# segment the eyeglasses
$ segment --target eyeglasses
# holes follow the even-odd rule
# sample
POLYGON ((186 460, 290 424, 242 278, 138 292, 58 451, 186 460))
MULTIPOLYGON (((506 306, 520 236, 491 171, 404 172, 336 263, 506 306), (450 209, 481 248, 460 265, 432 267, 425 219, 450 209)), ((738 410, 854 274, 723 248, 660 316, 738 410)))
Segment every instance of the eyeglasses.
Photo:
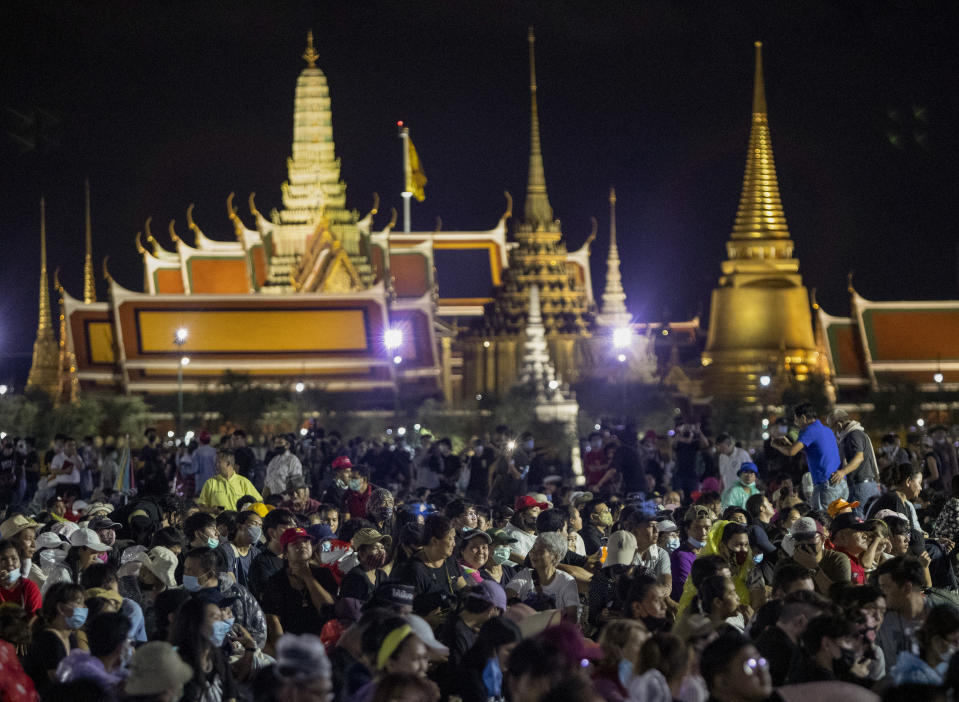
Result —
POLYGON ((752 676, 760 669, 768 669, 768 661, 764 658, 760 657, 761 658, 750 658, 743 662, 743 672, 747 675, 752 676))

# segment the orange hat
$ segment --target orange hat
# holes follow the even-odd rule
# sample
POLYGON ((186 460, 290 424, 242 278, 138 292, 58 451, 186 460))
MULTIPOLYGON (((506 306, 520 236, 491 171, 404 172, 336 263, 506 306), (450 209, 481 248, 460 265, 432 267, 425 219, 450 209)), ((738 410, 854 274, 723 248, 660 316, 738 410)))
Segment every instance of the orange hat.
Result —
POLYGON ((850 509, 854 509, 860 505, 860 501, 851 502, 851 503, 841 498, 839 498, 830 503, 827 508, 827 512, 831 518, 834 518, 845 510, 850 509))

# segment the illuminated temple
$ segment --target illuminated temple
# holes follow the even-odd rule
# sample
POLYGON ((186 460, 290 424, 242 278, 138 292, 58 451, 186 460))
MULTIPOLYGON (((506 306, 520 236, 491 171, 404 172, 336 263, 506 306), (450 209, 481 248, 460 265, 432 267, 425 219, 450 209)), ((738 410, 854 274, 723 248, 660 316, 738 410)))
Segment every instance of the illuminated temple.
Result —
POLYGON ((706 349, 699 320, 658 324, 633 319, 627 308, 617 244, 614 191, 609 193, 610 225, 605 290, 594 299, 589 258, 597 227, 578 250, 568 251, 548 196, 540 133, 533 31, 529 35, 530 144, 527 188, 521 216, 514 218, 509 192, 503 214, 490 230, 395 232, 396 214, 376 228, 378 197, 365 214, 350 210, 334 144, 331 98, 310 33, 294 96, 293 137, 281 207, 264 216, 250 193, 242 214, 231 192, 216 237, 204 232, 209 215, 186 206, 184 220, 154 229, 150 218, 135 240, 143 265, 143 289, 135 292, 116 283, 103 262, 108 297, 96 300, 89 203, 87 198, 83 299, 71 296, 53 275, 60 306, 59 325, 52 324, 42 204, 39 322, 28 386, 64 402, 98 389, 134 394, 170 393, 200 390, 218 383, 226 369, 271 387, 303 386, 332 393, 350 393, 357 406, 390 403, 396 398, 443 398, 454 404, 504 392, 529 374, 529 329, 537 329, 537 362, 555 372, 556 393, 585 380, 661 382, 696 401, 722 396, 755 403, 759 376, 805 378, 821 372, 844 396, 896 377, 930 379, 933 371, 959 382, 959 303, 871 303, 853 293, 851 318, 832 317, 816 307, 815 324, 782 208, 769 134, 760 47, 757 42, 751 131, 742 193, 718 287, 713 292, 706 349), (920 353, 907 343, 944 318, 950 320, 948 344, 924 343, 920 353), (531 298, 539 305, 531 318, 531 298))

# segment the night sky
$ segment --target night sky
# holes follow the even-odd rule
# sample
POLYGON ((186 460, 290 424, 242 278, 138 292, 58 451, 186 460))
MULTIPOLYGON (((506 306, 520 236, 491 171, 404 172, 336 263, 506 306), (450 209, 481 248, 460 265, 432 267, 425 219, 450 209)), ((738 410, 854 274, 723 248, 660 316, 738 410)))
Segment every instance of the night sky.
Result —
POLYGON ((583 243, 595 215, 601 228, 592 256, 597 298, 605 277, 609 186, 616 187, 619 240, 628 307, 637 319, 683 319, 706 312, 737 207, 748 139, 755 39, 763 40, 770 125, 784 206, 806 284, 831 314, 847 314, 846 271, 854 270, 858 292, 871 299, 955 298, 957 291, 958 100, 957 3, 808 0, 804 2, 512 1, 172 2, 38 0, 7 6, 0 36, 0 107, 4 109, 0 177, 0 381, 24 380, 36 327, 39 197, 46 196, 50 262, 75 297, 82 297, 83 177, 90 177, 98 296, 105 296, 99 261, 109 253, 111 274, 126 287, 142 289, 142 270, 133 237, 151 214, 154 234, 171 249, 166 226, 172 217, 185 234, 185 208, 195 201, 195 220, 210 238, 232 239, 224 198, 236 190, 242 218, 252 226, 245 199, 255 189, 260 212, 278 207, 291 143, 293 96, 307 30, 312 28, 332 96, 334 136, 351 207, 365 214, 376 190, 383 199, 375 227, 386 225, 390 205, 400 208, 401 164, 395 121, 405 119, 429 179, 426 202, 413 205, 413 228, 432 229, 438 215, 445 229, 492 229, 504 208, 503 190, 510 190, 521 213, 528 159, 527 25, 535 25, 544 160, 549 196, 571 250, 583 243), (14 114, 36 115, 44 114, 40 136, 14 114))

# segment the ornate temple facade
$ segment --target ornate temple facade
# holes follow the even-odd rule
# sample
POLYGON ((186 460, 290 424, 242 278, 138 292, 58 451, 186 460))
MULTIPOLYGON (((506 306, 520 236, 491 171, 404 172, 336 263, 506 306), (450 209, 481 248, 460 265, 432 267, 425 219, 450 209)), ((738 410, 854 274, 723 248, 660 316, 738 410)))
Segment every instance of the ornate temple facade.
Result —
POLYGON ((751 129, 742 192, 718 287, 712 293, 708 339, 702 358, 704 369, 704 391, 707 395, 756 402, 760 391, 760 377, 768 376, 780 385, 789 374, 801 382, 820 367, 820 354, 814 339, 808 292, 803 284, 781 201, 769 130, 762 64, 761 42, 755 42, 755 71, 751 129))

